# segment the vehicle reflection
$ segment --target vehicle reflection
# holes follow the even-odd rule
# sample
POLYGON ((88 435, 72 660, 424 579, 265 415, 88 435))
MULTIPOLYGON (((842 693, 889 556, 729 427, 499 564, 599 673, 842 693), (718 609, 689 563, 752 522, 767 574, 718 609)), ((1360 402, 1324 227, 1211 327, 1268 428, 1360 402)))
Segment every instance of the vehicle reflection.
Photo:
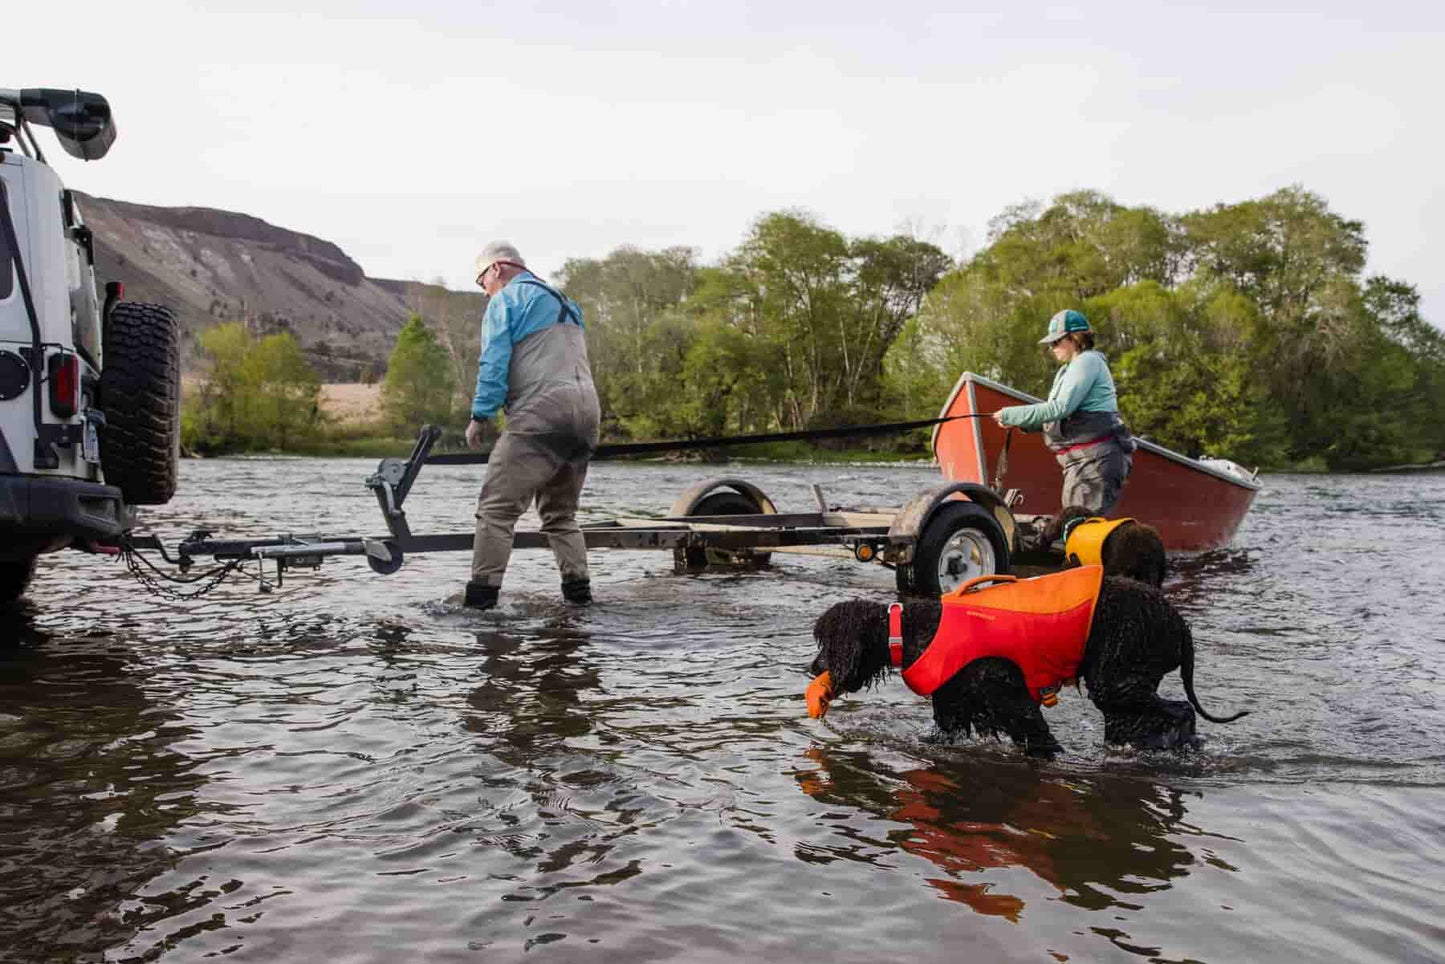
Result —
MULTIPOLYGON (((868 753, 833 752, 815 746, 804 753, 811 765, 795 775, 802 791, 831 806, 846 806, 907 827, 887 835, 891 845, 928 860, 944 873, 926 881, 946 898, 966 905, 979 914, 1022 921, 1025 897, 998 891, 995 869, 1021 867, 1049 885, 1063 901, 1091 910, 1137 907, 1131 901, 1141 895, 1171 887, 1171 881, 1186 875, 1196 858, 1177 838, 1189 831, 1181 792, 1133 776, 1050 776, 1023 764, 968 761, 892 773, 868 753)), ((864 838, 846 825, 838 827, 853 852, 864 838)))
MULTIPOLYGON (((4 908, 6 944, 11 950, 24 949, 46 959, 91 959, 130 940, 175 910, 169 895, 146 901, 135 899, 155 879, 173 868, 180 856, 164 842, 198 812, 197 794, 206 779, 197 772, 197 762, 171 748, 195 732, 179 723, 179 715, 149 697, 143 684, 147 674, 130 640, 105 634, 63 636, 43 629, 37 611, 24 604, 5 608, 0 623, 0 867, 0 907, 4 908)), ((182 901, 204 901, 222 892, 199 881, 182 901)))

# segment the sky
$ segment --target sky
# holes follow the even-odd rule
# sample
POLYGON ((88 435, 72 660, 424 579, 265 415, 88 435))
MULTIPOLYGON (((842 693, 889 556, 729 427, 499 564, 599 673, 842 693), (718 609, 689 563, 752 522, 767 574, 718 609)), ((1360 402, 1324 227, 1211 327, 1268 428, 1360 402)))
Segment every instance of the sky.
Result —
POLYGON ((1336 214, 1365 222, 1370 271, 1416 284, 1428 319, 1445 326, 1445 144, 1439 65, 1445 58, 1445 5, 1413 2, 1212 3, 732 2, 570 0, 550 3, 215 0, 25 3, 6 13, 0 87, 79 87, 108 97, 120 135, 108 157, 90 164, 69 158, 44 131, 41 144, 69 187, 125 201, 234 210, 335 242, 372 276, 472 285, 474 256, 489 239, 510 239, 540 274, 554 274, 568 257, 602 257, 623 244, 650 250, 689 244, 708 262, 736 248, 761 213, 799 208, 850 236, 914 233, 963 258, 985 244, 988 221, 1009 205, 1083 188, 1175 214, 1259 197, 1296 183, 1324 197, 1336 214))

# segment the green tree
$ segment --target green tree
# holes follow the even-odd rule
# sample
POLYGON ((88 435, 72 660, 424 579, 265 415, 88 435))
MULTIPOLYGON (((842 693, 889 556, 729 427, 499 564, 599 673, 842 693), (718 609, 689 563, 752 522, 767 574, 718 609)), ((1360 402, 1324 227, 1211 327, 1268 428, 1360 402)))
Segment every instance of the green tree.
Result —
POLYGON ((207 453, 272 449, 286 450, 314 439, 321 425, 319 380, 291 334, 282 332, 257 339, 240 323, 232 322, 215 327, 201 334, 200 344, 205 366, 202 387, 183 419, 183 444, 191 450, 207 453))
POLYGON ((678 246, 654 253, 623 246, 602 259, 568 259, 558 277, 560 287, 581 307, 586 324, 589 358, 606 426, 612 431, 640 429, 641 399, 653 397, 653 382, 674 377, 689 337, 687 324, 662 319, 685 302, 697 286, 696 250, 678 246))
POLYGON ((1083 191, 1009 207, 991 222, 988 246, 939 281, 885 358, 886 388, 896 398, 945 394, 960 371, 971 370, 1038 394, 1049 383, 1054 365, 1036 342, 1042 322, 1062 307, 1081 307, 1093 322, 1120 389, 1120 407, 1134 430, 1188 454, 1212 453, 1267 465, 1319 458, 1331 467, 1361 467, 1424 457, 1445 448, 1445 335, 1418 315, 1418 294, 1408 285, 1385 278, 1362 279, 1366 248, 1362 225, 1332 211, 1322 197, 1292 186, 1263 198, 1175 216, 1146 208, 1126 208, 1095 192, 1083 191))
POLYGON ((420 315, 414 313, 398 334, 396 345, 390 357, 381 396, 382 408, 389 426, 400 435, 409 435, 421 425, 429 423, 448 424, 456 408, 455 376, 450 355, 438 342, 435 332, 427 326, 420 315))
POLYGON ((486 309, 487 297, 479 292, 459 292, 448 290, 440 277, 429 284, 415 284, 408 289, 408 304, 411 315, 419 315, 428 322, 437 342, 447 354, 456 401, 459 406, 469 404, 474 386, 479 363, 481 322, 486 309))

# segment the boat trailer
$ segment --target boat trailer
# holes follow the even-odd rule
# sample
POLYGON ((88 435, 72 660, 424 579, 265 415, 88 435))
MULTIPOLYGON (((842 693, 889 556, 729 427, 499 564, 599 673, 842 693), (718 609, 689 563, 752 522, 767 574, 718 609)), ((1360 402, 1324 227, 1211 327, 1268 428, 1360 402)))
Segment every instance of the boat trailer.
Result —
MULTIPOLYGON (((974 576, 1009 571, 1011 555, 1017 547, 1021 518, 1012 515, 1015 493, 1000 495, 986 486, 967 482, 945 483, 918 493, 900 508, 829 508, 819 486, 812 485, 816 512, 781 513, 760 488, 739 478, 721 477, 704 480, 682 492, 664 519, 618 519, 581 525, 587 549, 673 550, 675 571, 682 573, 767 567, 772 551, 827 546, 845 549, 859 562, 878 563, 895 570, 900 591, 930 594, 945 592, 974 576)), ((290 569, 316 569, 329 556, 363 556, 374 572, 387 576, 399 570, 410 553, 471 551, 475 533, 413 534, 403 506, 442 431, 430 424, 423 427, 409 458, 384 458, 365 482, 377 499, 388 534, 373 536, 288 534, 259 539, 223 539, 199 528, 180 541, 172 555, 156 536, 127 534, 119 548, 136 569, 130 554, 138 550, 154 550, 186 576, 204 557, 214 559, 219 578, 246 563, 275 561, 277 586, 290 569)), ((520 529, 514 533, 513 549, 550 548, 545 532, 520 529)), ((271 588, 263 573, 258 579, 263 592, 271 588)), ((179 581, 200 581, 200 575, 179 581)))

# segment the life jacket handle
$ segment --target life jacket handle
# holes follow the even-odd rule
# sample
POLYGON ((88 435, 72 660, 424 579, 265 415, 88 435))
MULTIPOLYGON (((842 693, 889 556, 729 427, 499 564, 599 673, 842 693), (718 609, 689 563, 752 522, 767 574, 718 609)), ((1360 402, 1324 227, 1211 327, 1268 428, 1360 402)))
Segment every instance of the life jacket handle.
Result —
POLYGON ((944 598, 960 596, 987 582, 1018 582, 1018 577, 1013 575, 996 573, 983 575, 971 578, 950 593, 944 594, 944 598))

